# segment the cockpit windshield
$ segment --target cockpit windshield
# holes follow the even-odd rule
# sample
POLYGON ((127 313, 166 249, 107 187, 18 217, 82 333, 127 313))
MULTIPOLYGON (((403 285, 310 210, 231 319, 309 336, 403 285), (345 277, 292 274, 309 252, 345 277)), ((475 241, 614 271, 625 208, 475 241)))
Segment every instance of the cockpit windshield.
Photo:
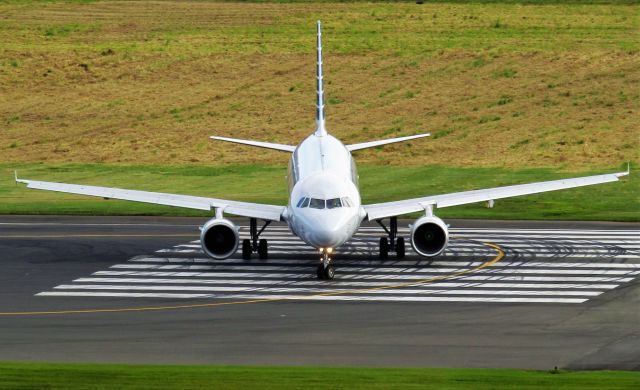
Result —
POLYGON ((353 207, 353 203, 349 197, 335 198, 325 200, 315 198, 303 197, 299 199, 296 207, 300 208, 304 208, 308 207, 318 209, 331 209, 345 207, 353 207))
POLYGON ((328 199, 326 202, 326 208, 329 209, 337 208, 342 207, 342 206, 340 198, 335 198, 333 199, 328 199))
POLYGON ((321 199, 311 198, 309 206, 311 208, 320 209, 324 209, 325 207, 325 200, 321 199))
POLYGON ((308 207, 310 199, 311 198, 305 197, 304 197, 300 199, 297 205, 298 208, 301 208, 308 207))

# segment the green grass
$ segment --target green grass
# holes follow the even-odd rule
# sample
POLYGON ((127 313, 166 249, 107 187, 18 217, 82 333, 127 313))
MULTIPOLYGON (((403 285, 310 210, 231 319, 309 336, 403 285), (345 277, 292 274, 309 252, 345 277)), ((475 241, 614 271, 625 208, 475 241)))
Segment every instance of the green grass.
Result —
POLYGON ((637 389, 640 385, 640 372, 604 371, 573 372, 557 371, 532 371, 501 369, 466 369, 410 368, 406 369, 376 368, 343 368, 200 366, 119 365, 77 364, 4 363, 0 365, 0 388, 7 389, 164 389, 172 388, 187 389, 209 388, 214 389, 240 389, 249 388, 272 389, 412 389, 434 388, 443 389, 493 389, 497 388, 520 389, 637 389))
POLYGON ((549 167, 596 170, 628 161, 640 162, 636 117, 640 53, 638 1, 542 0, 452 1, 448 3, 382 2, 351 1, 326 4, 282 1, 260 2, 166 1, 0 1, 0 122, 3 132, 0 161, 7 163, 98 163, 196 165, 207 164, 279 164, 282 154, 209 141, 213 134, 283 143, 298 143, 313 129, 315 90, 314 84, 315 20, 323 21, 328 130, 347 143, 381 138, 391 128, 396 136, 449 129, 453 132, 414 143, 414 148, 395 145, 359 153, 358 160, 369 164, 473 166, 478 167, 549 167), (514 149, 510 146, 525 138, 531 141, 514 149))
MULTIPOLYGON (((283 205, 287 203, 286 167, 282 166, 245 165, 191 166, 76 164, 0 164, 0 214, 87 214, 110 215, 174 215, 197 216, 208 214, 199 211, 88 197, 32 190, 14 184, 12 170, 17 169, 22 178, 196 195, 283 205)), ((448 218, 533 219, 640 221, 640 185, 633 173, 619 182, 497 201, 494 209, 487 209, 481 203, 437 210, 437 215, 448 218)), ((456 168, 439 166, 407 167, 363 165, 359 167, 361 191, 364 203, 371 203, 483 188, 621 171, 627 167, 611 167, 607 170, 575 172, 558 172, 548 169, 456 168)))
POLYGON ((240 389, 249 388, 272 389, 412 389, 434 388, 443 389, 536 389, 540 388, 569 389, 637 389, 640 385, 640 373, 616 371, 588 371, 576 372, 554 371, 533 371, 498 369, 380 368, 238 367, 202 366, 103 365, 87 364, 5 363, 0 365, 0 388, 21 389, 175 389, 240 389))

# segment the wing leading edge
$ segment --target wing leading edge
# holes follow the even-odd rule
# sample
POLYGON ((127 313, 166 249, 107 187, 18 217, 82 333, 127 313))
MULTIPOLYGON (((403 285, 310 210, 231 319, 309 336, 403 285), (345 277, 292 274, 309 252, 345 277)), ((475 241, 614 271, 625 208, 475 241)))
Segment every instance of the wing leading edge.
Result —
POLYGON ((615 173, 558 180, 516 185, 469 191, 438 195, 383 203, 364 205, 368 220, 372 220, 422 211, 430 207, 441 208, 506 198, 566 189, 585 186, 618 181, 620 177, 629 175, 629 167, 626 172, 615 173))
POLYGON ((276 221, 280 220, 286 208, 283 206, 260 204, 194 196, 132 190, 114 188, 61 183, 19 179, 16 174, 16 182, 27 184, 27 188, 99 197, 107 199, 115 199, 132 201, 178 207, 202 210, 220 209, 226 213, 241 216, 276 221))

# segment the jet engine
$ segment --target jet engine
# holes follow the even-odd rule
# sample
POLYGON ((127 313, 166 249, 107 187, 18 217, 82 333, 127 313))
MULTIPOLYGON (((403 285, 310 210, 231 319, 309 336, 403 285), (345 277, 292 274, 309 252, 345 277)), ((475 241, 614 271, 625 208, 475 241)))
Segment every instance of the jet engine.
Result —
POLYGON ((413 248, 420 256, 433 257, 442 253, 448 244, 448 229, 445 223, 439 218, 435 216, 426 216, 417 220, 411 227, 411 244, 413 248))
POLYGON ((205 253, 211 257, 220 260, 228 258, 236 252, 239 242, 238 228, 228 219, 215 218, 206 222, 202 227, 200 237, 201 245, 205 253))

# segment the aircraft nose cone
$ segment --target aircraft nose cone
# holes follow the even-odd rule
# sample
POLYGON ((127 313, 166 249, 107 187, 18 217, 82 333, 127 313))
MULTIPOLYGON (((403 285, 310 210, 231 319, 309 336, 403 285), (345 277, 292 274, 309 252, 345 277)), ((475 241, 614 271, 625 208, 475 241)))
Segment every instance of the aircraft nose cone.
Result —
POLYGON ((312 237, 313 244, 318 247, 335 247, 341 244, 343 225, 341 221, 334 216, 327 215, 318 216, 311 221, 310 220, 311 225, 312 237))
POLYGON ((335 247, 339 243, 338 230, 328 226, 314 226, 313 240, 315 245, 319 247, 335 247))

